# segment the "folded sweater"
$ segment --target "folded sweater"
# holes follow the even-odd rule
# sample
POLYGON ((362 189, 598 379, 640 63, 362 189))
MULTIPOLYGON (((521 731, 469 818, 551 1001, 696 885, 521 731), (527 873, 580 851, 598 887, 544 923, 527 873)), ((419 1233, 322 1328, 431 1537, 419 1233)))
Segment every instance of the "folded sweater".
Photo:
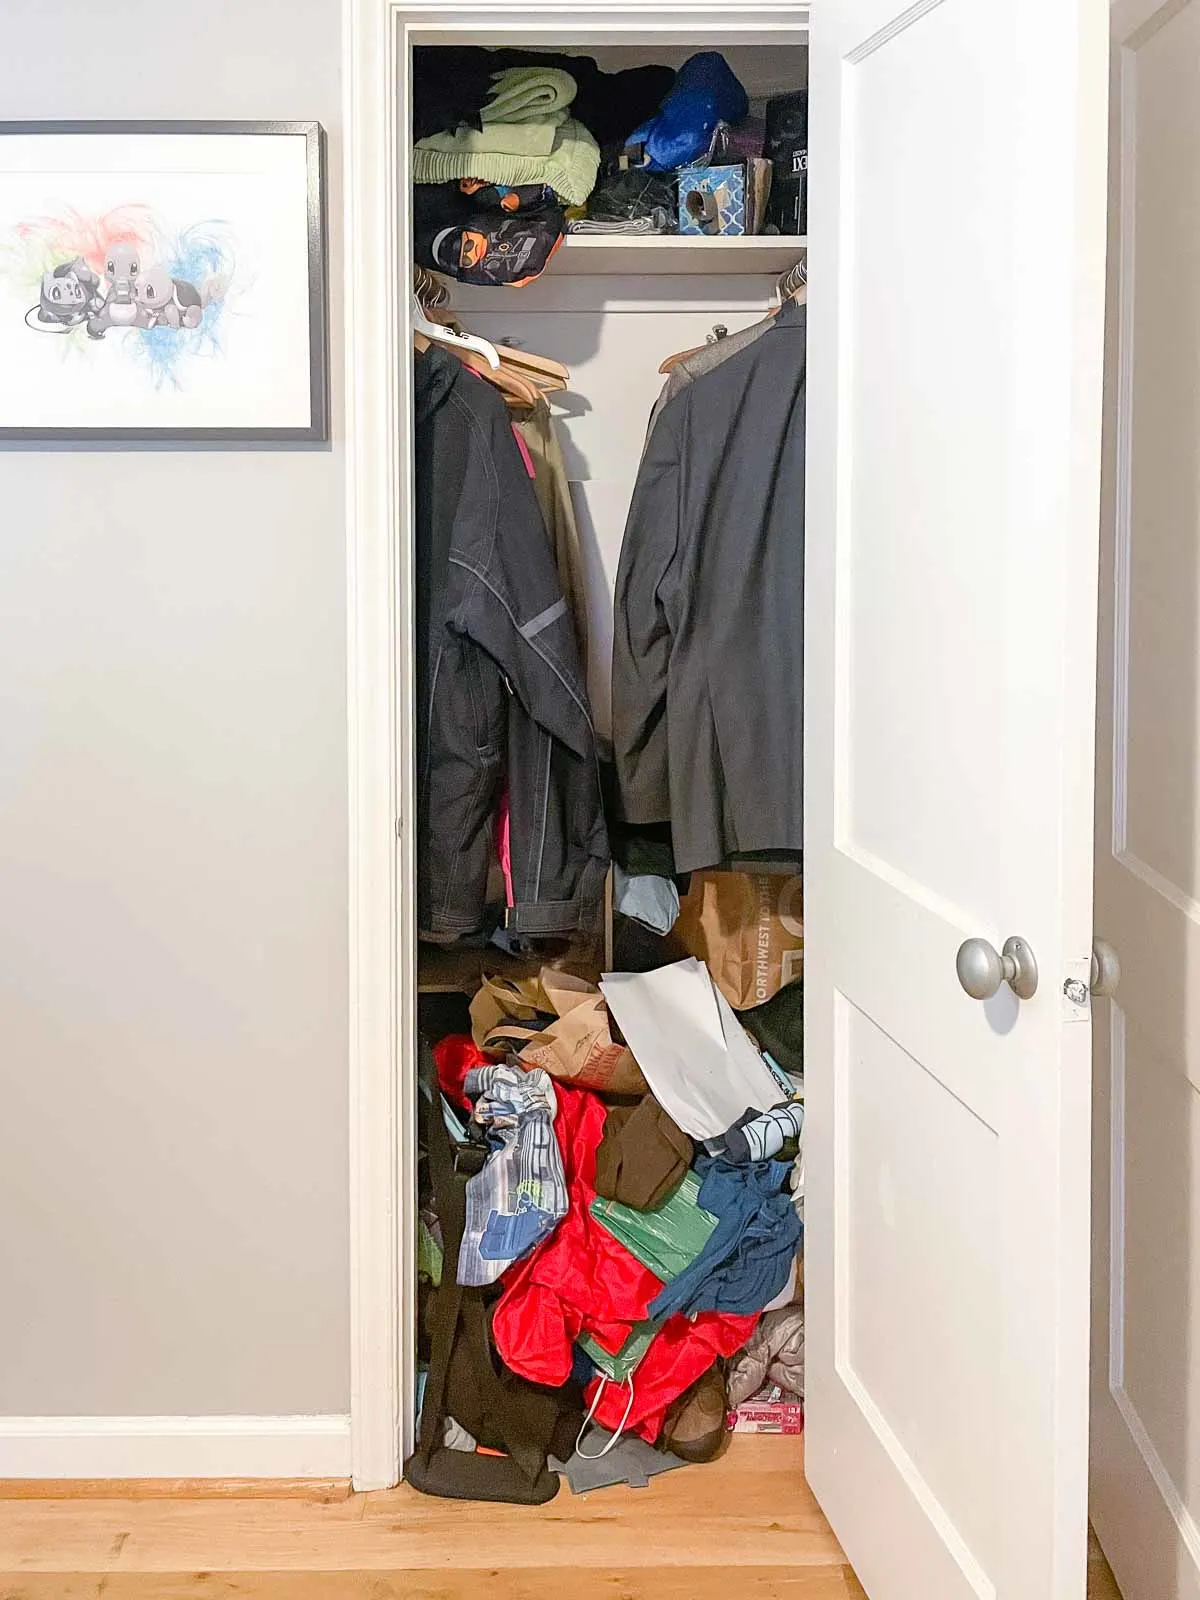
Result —
POLYGON ((436 184, 475 178, 491 183, 517 187, 528 184, 548 184, 566 204, 582 204, 595 186, 600 160, 599 146, 581 123, 568 118, 559 125, 548 128, 542 123, 490 124, 481 131, 469 130, 434 135, 415 144, 413 154, 413 179, 415 183, 436 184), (522 148, 512 136, 528 134, 528 148, 522 148), (549 135, 548 148, 541 150, 537 142, 549 135))
POLYGON ((576 83, 567 71, 551 68, 541 68, 533 65, 512 67, 494 74, 491 96, 481 109, 480 118, 485 127, 495 123, 517 124, 553 118, 557 121, 564 120, 576 93, 576 83))
POLYGON ((491 50, 476 46, 417 46, 413 52, 412 129, 414 140, 464 124, 480 128, 483 107, 493 94, 496 71, 511 66, 535 66, 541 73, 551 68, 568 72, 576 87, 571 113, 590 130, 599 144, 622 143, 629 130, 654 114, 675 80, 674 70, 664 66, 642 66, 615 73, 600 72, 593 58, 516 49, 491 50))
MULTIPOLYGON (((566 112, 560 112, 536 121, 489 122, 480 130, 462 128, 454 132, 435 134, 417 144, 415 148, 419 156, 421 152, 438 152, 462 159, 492 155, 519 158, 547 158, 551 156, 561 125, 567 121, 566 112)), ((487 176, 473 168, 459 175, 474 177, 487 176)), ((419 177, 416 181, 429 181, 419 177)))

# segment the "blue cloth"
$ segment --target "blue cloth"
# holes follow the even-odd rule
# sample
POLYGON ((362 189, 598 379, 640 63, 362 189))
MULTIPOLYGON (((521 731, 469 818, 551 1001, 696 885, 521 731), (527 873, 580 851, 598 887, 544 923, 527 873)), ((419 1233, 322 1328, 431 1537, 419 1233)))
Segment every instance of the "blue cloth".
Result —
POLYGON ((773 1160, 738 1165, 719 1157, 700 1156, 695 1167, 702 1180, 697 1203, 720 1221, 701 1253, 650 1304, 648 1315, 656 1320, 680 1311, 692 1314, 709 1310, 742 1316, 760 1311, 781 1292, 787 1280, 801 1235, 801 1224, 785 1186, 791 1164, 773 1160))
POLYGON ((678 889, 670 878, 647 874, 628 874, 618 863, 614 863, 613 874, 614 908, 619 913, 636 921, 653 932, 663 935, 668 934, 679 916, 680 900, 678 889))
POLYGON ((654 171, 670 171, 693 162, 705 155, 718 122, 740 124, 750 112, 747 93, 719 52, 699 52, 688 59, 680 69, 675 82, 656 115, 639 126, 626 140, 626 147, 645 146, 645 166, 654 171))

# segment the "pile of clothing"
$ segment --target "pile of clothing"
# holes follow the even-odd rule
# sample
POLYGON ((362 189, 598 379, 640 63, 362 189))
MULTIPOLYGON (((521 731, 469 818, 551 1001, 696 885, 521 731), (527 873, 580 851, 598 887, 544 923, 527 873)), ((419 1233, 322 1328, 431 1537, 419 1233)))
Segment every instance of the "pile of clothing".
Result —
POLYGON ((413 160, 416 260, 426 267, 475 284, 519 286, 542 271, 563 237, 566 207, 582 207, 595 187, 603 145, 619 142, 658 107, 676 76, 670 69, 650 66, 603 74, 591 58, 474 47, 428 47, 414 51, 413 160))
POLYGON ((569 229, 582 233, 676 233, 743 235, 767 231, 798 234, 806 227, 807 93, 802 90, 770 98, 756 115, 744 87, 720 53, 708 50, 691 56, 678 71, 674 84, 654 114, 628 134, 619 149, 606 151, 601 177, 587 202, 585 214, 570 213, 569 229))
MULTIPOLYGON (((429 1370, 419 1421, 419 1444, 405 1477, 432 1493, 540 1503, 557 1491, 560 1473, 576 1492, 618 1482, 640 1485, 655 1473, 717 1458, 728 1445, 738 1397, 783 1374, 802 1388, 802 1367, 790 1360, 804 1324, 798 1265, 803 1227, 795 1180, 805 1117, 797 1087, 758 1053, 730 1012, 722 1024, 730 1057, 726 1101, 713 1097, 702 1066, 638 1055, 649 1089, 636 1100, 599 1093, 531 1061, 551 1063, 526 1010, 515 1023, 508 1057, 481 1047, 499 1037, 490 1002, 475 1009, 475 1036, 447 1035, 428 1054, 423 1115, 427 1172, 421 1222, 429 1370), (712 1131, 738 1097, 751 1102, 718 1133, 712 1131)), ((619 989, 603 984, 614 1018, 631 1015, 641 975, 612 975, 629 981, 619 989)))
POLYGON ((772 170, 784 196, 807 167, 807 97, 802 93, 771 100, 764 119, 751 117, 748 94, 719 52, 697 52, 679 70, 651 65, 605 74, 592 58, 542 52, 457 46, 417 48, 413 64, 413 155, 415 252, 419 264, 472 284, 521 287, 542 272, 568 231, 587 233, 755 232, 769 225, 785 232, 802 232, 800 217, 766 210, 772 170), (711 167, 714 181, 690 177, 685 194, 679 176, 711 167), (742 196, 728 201, 731 186, 742 196))

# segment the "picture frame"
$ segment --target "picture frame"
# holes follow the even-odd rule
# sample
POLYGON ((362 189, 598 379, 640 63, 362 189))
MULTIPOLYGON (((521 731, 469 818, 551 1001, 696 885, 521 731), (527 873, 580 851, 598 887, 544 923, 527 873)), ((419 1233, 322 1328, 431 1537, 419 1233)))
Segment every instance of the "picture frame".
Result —
POLYGON ((325 133, 317 121, 0 121, 0 442, 324 443, 330 434, 325 133))

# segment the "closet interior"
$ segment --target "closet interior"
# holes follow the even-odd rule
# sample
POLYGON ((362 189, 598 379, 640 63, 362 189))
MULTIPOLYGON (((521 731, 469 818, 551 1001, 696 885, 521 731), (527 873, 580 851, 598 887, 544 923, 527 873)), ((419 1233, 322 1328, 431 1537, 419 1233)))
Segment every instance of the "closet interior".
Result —
POLYGON ((807 124, 807 48, 788 45, 670 46, 419 46, 412 61, 413 391, 417 600, 418 1022, 421 1041, 418 1445, 404 1472, 416 1488, 460 1498, 538 1502, 717 1458, 735 1431, 797 1433, 803 1422, 803 1078, 802 715, 807 124))

